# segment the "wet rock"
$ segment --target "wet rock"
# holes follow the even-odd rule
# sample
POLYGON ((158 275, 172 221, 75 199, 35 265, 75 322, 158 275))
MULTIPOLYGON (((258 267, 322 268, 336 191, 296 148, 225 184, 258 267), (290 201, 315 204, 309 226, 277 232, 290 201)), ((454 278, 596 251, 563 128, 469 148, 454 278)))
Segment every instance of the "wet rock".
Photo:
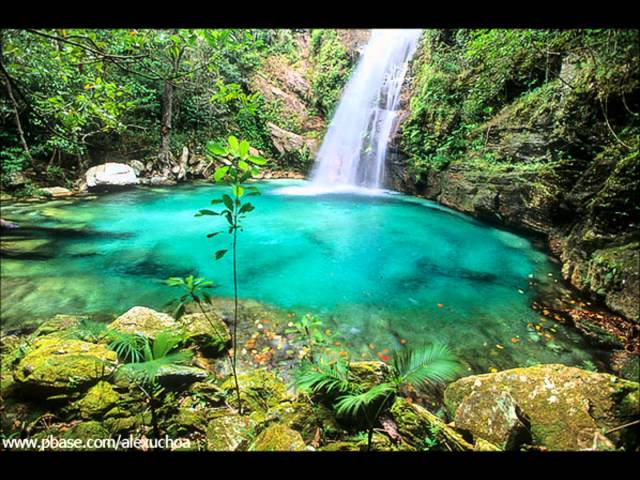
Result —
POLYGON ((253 446, 253 450, 258 451, 304 451, 306 447, 300 433, 282 424, 273 424, 258 435, 253 446))
MULTIPOLYGON (((492 399, 498 399, 502 393, 508 393, 529 421, 533 445, 543 446, 551 450, 574 450, 591 449, 605 443, 596 441, 605 429, 611 429, 640 417, 640 384, 618 378, 612 375, 587 371, 562 365, 551 364, 524 368, 518 368, 496 373, 465 377, 449 385, 445 391, 445 404, 450 416, 456 416, 459 407, 473 394, 477 398, 473 412, 479 419, 491 418, 495 409, 492 399)), ((625 445, 633 432, 621 430, 606 436, 616 445, 625 445)), ((488 435, 486 425, 470 422, 465 425, 476 436, 488 435)))
POLYGON ((98 166, 91 167, 85 174, 86 183, 89 190, 103 190, 113 188, 132 186, 138 184, 138 178, 133 168, 128 165, 120 163, 106 163, 98 166))
POLYGON ((231 340, 231 335, 229 329, 220 316, 213 311, 209 311, 206 315, 202 313, 187 314, 182 316, 178 322, 185 333, 188 342, 198 346, 201 351, 208 356, 217 356, 230 346, 231 340))
POLYGON ((60 187, 49 187, 45 188, 41 188, 40 191, 46 196, 55 198, 66 197, 73 195, 72 191, 66 188, 60 187))
POLYGON ((456 431, 435 415, 416 404, 411 404, 401 397, 395 399, 390 411, 401 439, 401 443, 405 445, 405 449, 416 450, 423 450, 425 446, 425 439, 431 439, 436 442, 434 449, 439 450, 470 451, 475 447, 465 440, 461 434, 456 431))
POLYGON ((108 325, 107 329, 133 334, 138 334, 154 340, 157 334, 164 330, 179 330, 179 325, 171 316, 146 307, 137 306, 133 307, 108 325))
POLYGON ((454 419, 456 428, 471 432, 476 436, 490 442, 503 450, 516 450, 522 445, 530 442, 531 437, 529 433, 526 420, 522 418, 519 408, 511 396, 507 392, 502 392, 496 397, 490 398, 477 392, 473 392, 465 397, 456 410, 454 419), (477 412, 483 412, 480 416, 477 412))
POLYGON ((14 373, 16 385, 24 393, 31 396, 43 397, 80 391, 94 384, 99 380, 108 376, 115 370, 117 360, 116 353, 108 349, 103 345, 98 345, 78 340, 58 338, 47 336, 36 339, 32 348, 22 359, 17 366, 14 373))

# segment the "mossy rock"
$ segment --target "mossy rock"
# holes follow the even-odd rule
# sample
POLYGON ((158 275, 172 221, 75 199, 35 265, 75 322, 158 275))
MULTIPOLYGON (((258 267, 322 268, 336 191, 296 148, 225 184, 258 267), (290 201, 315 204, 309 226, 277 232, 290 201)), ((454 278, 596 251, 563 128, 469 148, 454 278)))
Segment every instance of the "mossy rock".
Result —
POLYGON ((333 439, 338 438, 342 431, 342 429, 333 414, 328 408, 321 404, 311 404, 306 402, 294 401, 281 403, 268 411, 263 422, 266 425, 273 423, 281 423, 300 433, 305 443, 311 443, 316 437, 318 430, 320 431, 321 439, 333 439))
POLYGON ((86 443, 89 439, 96 440, 102 440, 110 438, 110 433, 102 424, 96 421, 88 421, 77 424, 69 430, 65 432, 63 436, 65 439, 82 440, 84 446, 80 447, 79 450, 107 450, 107 448, 87 448, 86 443))
POLYGON ((248 417, 230 413, 228 411, 210 420, 206 429, 207 450, 212 451, 236 451, 241 449, 248 444, 251 423, 248 417))
POLYGON ((349 364, 349 376, 352 381, 360 386, 365 390, 367 390, 378 384, 385 382, 388 378, 390 371, 389 367, 384 362, 368 361, 360 361, 358 362, 353 362, 349 364))
POLYGON ((41 324, 34 332, 34 336, 57 336, 65 338, 69 338, 69 331, 78 325, 82 320, 88 318, 86 317, 71 315, 65 315, 59 314, 41 324))
POLYGON ((121 395, 115 391, 112 385, 105 381, 99 381, 96 385, 92 386, 82 398, 74 403, 73 407, 78 410, 81 418, 87 419, 101 415, 111 409, 120 399, 121 395))
MULTIPOLYGON (((264 413, 288 398, 284 383, 271 372, 265 369, 257 369, 237 376, 240 389, 240 395, 243 409, 253 412, 264 413)), ((227 392, 227 395, 235 401, 235 385, 233 377, 229 377, 220 387, 227 392)))
POLYGON ((179 331, 181 326, 170 316, 164 313, 158 312, 149 308, 138 306, 133 307, 108 325, 108 329, 125 333, 142 335, 150 339, 154 339, 158 333, 167 330, 179 331))
MULTIPOLYGON (((594 444, 608 444, 596 441, 605 431, 634 420, 640 417, 640 384, 618 378, 612 375, 587 371, 562 365, 552 364, 507 370, 502 372, 466 377, 451 384, 445 390, 445 405, 450 415, 456 417, 461 403, 472 394, 486 396, 487 402, 479 403, 475 415, 480 418, 490 418, 491 413, 482 406, 497 398, 504 392, 509 394, 529 421, 533 445, 546 447, 551 450, 571 450, 592 449, 594 444)), ((632 431, 625 429, 607 436, 616 445, 632 444, 634 440, 632 431)), ((475 435, 482 436, 482 431, 471 431, 475 435)))
POLYGON ((47 336, 39 338, 35 341, 31 350, 21 359, 14 372, 17 387, 25 394, 43 397, 81 391, 94 384, 99 380, 108 376, 115 370, 117 362, 116 353, 108 349, 103 345, 98 345, 78 340, 68 339, 47 336))
POLYGON ((220 316, 211 310, 206 316, 202 313, 196 313, 183 315, 179 320, 179 324, 182 328, 188 343, 196 345, 202 353, 208 356, 214 357, 219 355, 229 347, 231 343, 231 335, 229 329, 220 316))
POLYGON ((469 451, 474 449, 472 445, 464 439, 462 435, 456 431, 435 415, 418 405, 409 403, 405 398, 397 397, 389 411, 396 424, 398 432, 406 449, 413 450, 425 450, 427 445, 426 440, 430 440, 436 443, 429 449, 438 450, 469 451))
POLYGON ((270 426, 261 432, 256 439, 251 450, 260 451, 303 451, 307 449, 300 433, 282 424, 277 423, 270 426))
POLYGON ((208 372, 200 368, 183 365, 163 365, 158 370, 156 376, 157 382, 162 386, 169 389, 179 389, 184 388, 195 382, 198 382, 204 380, 209 376, 208 372))

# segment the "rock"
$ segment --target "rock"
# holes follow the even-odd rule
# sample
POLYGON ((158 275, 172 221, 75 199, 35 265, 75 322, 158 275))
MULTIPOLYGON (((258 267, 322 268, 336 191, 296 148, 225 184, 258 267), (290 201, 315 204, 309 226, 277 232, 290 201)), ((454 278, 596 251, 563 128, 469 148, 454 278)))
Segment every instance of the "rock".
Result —
POLYGON ((46 196, 57 198, 61 197, 65 197, 73 195, 72 191, 66 188, 60 187, 48 187, 46 188, 41 188, 40 191, 46 196))
POLYGON ((63 433, 63 437, 69 440, 81 440, 83 444, 76 450, 110 450, 106 447, 100 448, 89 448, 87 444, 87 440, 101 440, 110 438, 109 431, 100 423, 96 421, 87 421, 75 425, 70 429, 63 433))
POLYGON ((461 434, 457 432, 436 416, 418 405, 407 402, 404 398, 397 397, 389 411, 397 426, 397 430, 404 444, 414 450, 423 450, 425 446, 425 439, 429 438, 437 442, 435 449, 439 450, 470 451, 475 447, 465 440, 461 434))
POLYGON ((177 330, 180 328, 178 323, 170 316, 164 313, 158 312, 147 307, 135 306, 113 321, 107 328, 111 330, 116 330, 122 332, 142 335, 153 340, 157 334, 164 330, 177 330))
POLYGON ((230 414, 226 410, 223 415, 213 418, 209 423, 206 430, 207 450, 212 451, 235 451, 247 443, 250 424, 250 418, 235 414, 230 414))
POLYGON ((227 326, 219 315, 212 311, 209 311, 206 316, 202 313, 187 314, 182 316, 178 322, 185 332, 188 342, 197 345, 202 352, 208 356, 215 356, 219 354, 229 347, 231 342, 231 335, 227 326))
POLYGON ((138 184, 138 178, 133 168, 128 165, 120 163, 107 163, 92 167, 85 173, 87 187, 91 190, 97 190, 131 186, 138 184))
POLYGON ((99 380, 111 374, 115 369, 117 361, 116 353, 108 349, 103 345, 98 345, 78 340, 57 338, 45 336, 37 339, 34 343, 32 348, 22 359, 17 366, 14 373, 16 384, 24 393, 33 396, 43 397, 80 391, 94 384, 99 380))
MULTIPOLYGON (((239 375, 238 379, 241 395, 240 395, 243 408, 259 415, 253 417, 259 419, 264 417, 265 412, 287 399, 286 389, 282 380, 276 378, 273 373, 264 369, 255 369, 255 370, 239 375)), ((229 377, 221 386, 233 400, 229 400, 234 403, 235 397, 235 385, 233 377, 229 377)))
POLYGON ((37 336, 47 336, 68 337, 69 330, 77 326, 85 317, 70 315, 59 314, 44 322, 35 330, 34 335, 37 336))
POLYGON ((372 361, 361 361, 357 362, 351 362, 349 365, 349 373, 351 380, 359 385, 366 390, 386 381, 390 372, 388 365, 382 362, 372 361))
POLYGON ((259 434, 254 443, 253 450, 258 451, 303 451, 306 449, 305 444, 299 432, 295 431, 283 424, 273 424, 259 434))
POLYGON ((120 395, 114 390, 112 385, 105 381, 100 381, 88 390, 84 397, 74 403, 73 407, 78 410, 81 418, 86 419, 99 416, 111 409, 118 402, 120 395))
MULTIPOLYGON (((508 393, 529 421, 533 445, 543 446, 551 450, 573 450, 592 449, 594 445, 603 444, 597 441, 603 430, 616 427, 638 418, 640 414, 640 384, 618 378, 612 375, 587 371, 562 365, 553 364, 522 368, 518 368, 496 373, 465 377, 451 384, 446 388, 444 397, 446 408, 451 416, 457 415, 458 407, 474 393, 477 400, 466 405, 476 404, 477 408, 473 413, 480 419, 493 418, 495 409, 492 400, 499 398, 502 393, 508 393)), ((617 445, 624 445, 630 432, 624 429, 606 436, 617 445)), ((470 421, 465 425, 477 436, 487 435, 487 426, 470 421)))
POLYGON ((310 154, 314 154, 318 148, 318 143, 316 139, 312 138, 308 138, 286 130, 279 127, 273 123, 269 122, 268 121, 267 126, 272 137, 272 141, 276 149, 279 153, 284 155, 305 150, 310 154))
POLYGON ((168 186, 176 184, 175 180, 171 179, 167 176, 153 176, 149 178, 145 178, 141 179, 140 183, 144 185, 157 186, 168 186))
POLYGON ((177 389, 185 387, 195 382, 202 381, 208 377, 208 373, 200 368, 180 365, 164 365, 158 369, 156 378, 158 383, 162 386, 169 389, 177 389))
POLYGON ((490 442, 503 450, 516 450, 522 445, 530 442, 531 436, 528 430, 527 423, 519 412, 519 408, 511 396, 505 392, 501 392, 495 397, 488 397, 478 392, 473 392, 464 398, 456 410, 454 420, 457 429, 468 431, 478 437, 490 442), (478 412, 484 412, 480 416, 478 412))
POLYGON ((133 169, 137 177, 139 177, 144 173, 146 168, 143 162, 142 162, 138 160, 133 160, 129 162, 129 167, 130 165, 133 169))
POLYGON ((311 404, 307 402, 297 401, 293 402, 284 402, 272 408, 268 411, 264 421, 265 424, 278 423, 286 425, 290 428, 299 432, 306 444, 311 444, 314 440, 319 429, 321 439, 334 439, 340 436, 342 429, 330 409, 321 404, 311 404))
POLYGON ((0 230, 3 229, 13 229, 18 228, 18 225, 0 218, 0 230))

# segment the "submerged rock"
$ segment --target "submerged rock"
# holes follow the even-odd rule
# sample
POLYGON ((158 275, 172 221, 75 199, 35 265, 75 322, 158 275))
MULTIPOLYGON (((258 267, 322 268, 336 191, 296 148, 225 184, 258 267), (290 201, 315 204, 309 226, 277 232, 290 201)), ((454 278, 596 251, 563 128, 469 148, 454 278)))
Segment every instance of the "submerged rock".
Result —
POLYGON ((177 330, 179 327, 178 323, 170 316, 164 313, 158 312, 146 307, 136 306, 126 312, 108 325, 108 329, 116 330, 121 332, 142 335, 153 340, 157 334, 164 330, 171 329, 177 330))
MULTIPOLYGON (((496 403, 504 393, 508 393, 522 413, 529 421, 533 445, 543 446, 552 450, 580 450, 607 447, 607 442, 599 441, 606 430, 622 425, 640 417, 640 384, 618 378, 612 375, 592 372, 556 364, 519 368, 496 373, 465 377, 449 385, 445 391, 445 405, 450 415, 455 417, 456 427, 459 421, 474 435, 486 439, 497 434, 487 424, 487 419, 496 418, 496 403), (478 418, 474 421, 469 420, 471 415, 478 418)), ((624 429, 606 436, 616 444, 624 445, 627 436, 634 433, 624 429)))
POLYGON ((138 179, 134 170, 131 166, 120 163, 107 163, 92 167, 85 173, 86 184, 89 189, 97 190, 130 186, 138 184, 138 179))
POLYGON ((14 373, 16 384, 25 394, 44 397, 54 395, 81 391, 109 375, 115 370, 117 360, 116 353, 108 349, 103 345, 98 345, 78 340, 49 337, 41 337, 36 340, 32 348, 22 359, 17 366, 14 373))
POLYGON ((293 430, 285 425, 276 423, 270 426, 258 435, 253 446, 253 450, 258 451, 303 451, 307 448, 299 432, 293 430))

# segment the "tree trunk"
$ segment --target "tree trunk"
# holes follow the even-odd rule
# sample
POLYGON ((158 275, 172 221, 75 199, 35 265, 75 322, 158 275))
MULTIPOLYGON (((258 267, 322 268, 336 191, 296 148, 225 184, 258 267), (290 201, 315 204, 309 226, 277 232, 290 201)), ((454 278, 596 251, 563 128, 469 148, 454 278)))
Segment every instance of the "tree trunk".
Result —
POLYGON ((170 80, 165 80, 164 89, 162 99, 161 130, 161 140, 160 153, 159 155, 161 163, 168 165, 171 163, 170 140, 172 124, 172 113, 174 88, 170 80))

